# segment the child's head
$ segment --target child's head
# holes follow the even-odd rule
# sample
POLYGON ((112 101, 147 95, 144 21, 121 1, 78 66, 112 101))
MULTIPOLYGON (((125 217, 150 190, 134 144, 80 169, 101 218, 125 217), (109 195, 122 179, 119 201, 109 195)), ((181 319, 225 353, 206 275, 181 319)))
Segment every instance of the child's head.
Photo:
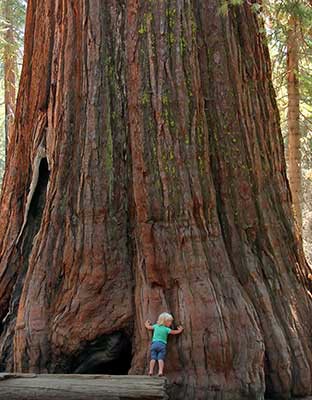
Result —
POLYGON ((173 319, 173 316, 170 314, 166 312, 159 314, 159 316, 157 322, 158 325, 164 325, 168 327, 170 327, 172 323, 173 319))

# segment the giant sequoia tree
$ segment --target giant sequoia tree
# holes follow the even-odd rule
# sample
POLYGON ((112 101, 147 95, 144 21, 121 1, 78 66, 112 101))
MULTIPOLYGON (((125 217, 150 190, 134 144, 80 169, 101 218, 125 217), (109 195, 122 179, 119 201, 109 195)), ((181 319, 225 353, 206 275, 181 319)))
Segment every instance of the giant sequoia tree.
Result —
POLYGON ((219 0, 92 0, 29 0, 28 5, 24 63, 16 112, 16 126, 8 150, 8 157, 2 192, 0 237, 1 261, 0 271, 1 361, 2 369, 18 371, 65 372, 146 373, 149 338, 143 323, 146 318, 155 319, 162 310, 170 310, 186 330, 179 338, 172 338, 166 372, 171 379, 173 399, 213 399, 215 391, 224 391, 224 399, 262 398, 264 393, 283 396, 310 394, 311 387, 312 347, 310 340, 312 307, 307 292, 307 267, 295 234, 277 109, 271 82, 269 58, 256 15, 248 2, 229 9, 227 15, 221 15, 219 0))

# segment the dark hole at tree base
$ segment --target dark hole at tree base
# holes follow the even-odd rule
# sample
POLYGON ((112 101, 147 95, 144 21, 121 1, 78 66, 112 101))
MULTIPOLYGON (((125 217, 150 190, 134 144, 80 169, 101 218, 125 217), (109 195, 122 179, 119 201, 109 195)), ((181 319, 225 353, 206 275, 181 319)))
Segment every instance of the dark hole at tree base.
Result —
POLYGON ((132 344, 129 336, 122 332, 116 332, 109 335, 105 335, 98 338, 94 342, 87 343, 73 364, 71 370, 72 373, 83 374, 97 374, 120 375, 127 375, 129 370, 130 370, 132 358, 132 344))

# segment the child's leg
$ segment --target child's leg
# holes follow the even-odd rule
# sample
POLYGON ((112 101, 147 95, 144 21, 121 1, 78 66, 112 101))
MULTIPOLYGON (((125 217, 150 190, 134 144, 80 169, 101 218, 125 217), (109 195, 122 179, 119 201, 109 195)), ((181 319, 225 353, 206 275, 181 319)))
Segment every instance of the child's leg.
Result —
POLYGON ((158 359, 159 369, 158 374, 159 376, 163 376, 164 364, 164 362, 166 354, 166 345, 162 343, 161 342, 160 350, 158 355, 158 359))
POLYGON ((153 375, 154 365, 155 367, 156 360, 152 359, 151 358, 149 370, 149 375, 153 375))
POLYGON ((149 369, 149 375, 153 375, 153 373, 157 358, 158 358, 157 347, 157 343, 153 342, 151 345, 151 359, 149 369))
POLYGON ((159 359, 158 362, 159 366, 159 370, 158 375, 161 376, 163 375, 164 365, 164 360, 159 359))

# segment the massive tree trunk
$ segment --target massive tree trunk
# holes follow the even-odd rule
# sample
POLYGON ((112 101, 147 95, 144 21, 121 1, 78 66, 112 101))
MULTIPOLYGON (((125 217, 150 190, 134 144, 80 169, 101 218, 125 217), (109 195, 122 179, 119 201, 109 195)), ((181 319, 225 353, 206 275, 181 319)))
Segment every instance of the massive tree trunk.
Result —
POLYGON ((287 39, 287 80, 288 102, 288 113, 287 117, 288 123, 288 175, 291 192, 295 217, 300 233, 302 232, 301 191, 301 165, 300 142, 300 127, 299 123, 300 111, 300 104, 299 81, 298 75, 299 71, 299 34, 300 34, 298 22, 295 17, 291 17, 289 21, 289 27, 287 39))
POLYGON ((0 271, 1 363, 4 370, 28 372, 146 373, 149 356, 149 336, 144 327, 145 318, 155 320, 161 311, 169 310, 185 328, 183 335, 170 339, 166 370, 172 384, 172 399, 212 399, 221 390, 224 399, 262 399, 264 394, 282 396, 310 394, 311 387, 312 347, 310 340, 312 310, 307 283, 308 268, 295 234, 277 108, 270 78, 269 56, 261 34, 256 16, 248 2, 230 9, 227 15, 220 13, 221 1, 184 1, 106 0, 49 1, 29 0, 27 14, 25 55, 16 114, 16 128, 9 148, 0 209, 1 266, 0 271))

